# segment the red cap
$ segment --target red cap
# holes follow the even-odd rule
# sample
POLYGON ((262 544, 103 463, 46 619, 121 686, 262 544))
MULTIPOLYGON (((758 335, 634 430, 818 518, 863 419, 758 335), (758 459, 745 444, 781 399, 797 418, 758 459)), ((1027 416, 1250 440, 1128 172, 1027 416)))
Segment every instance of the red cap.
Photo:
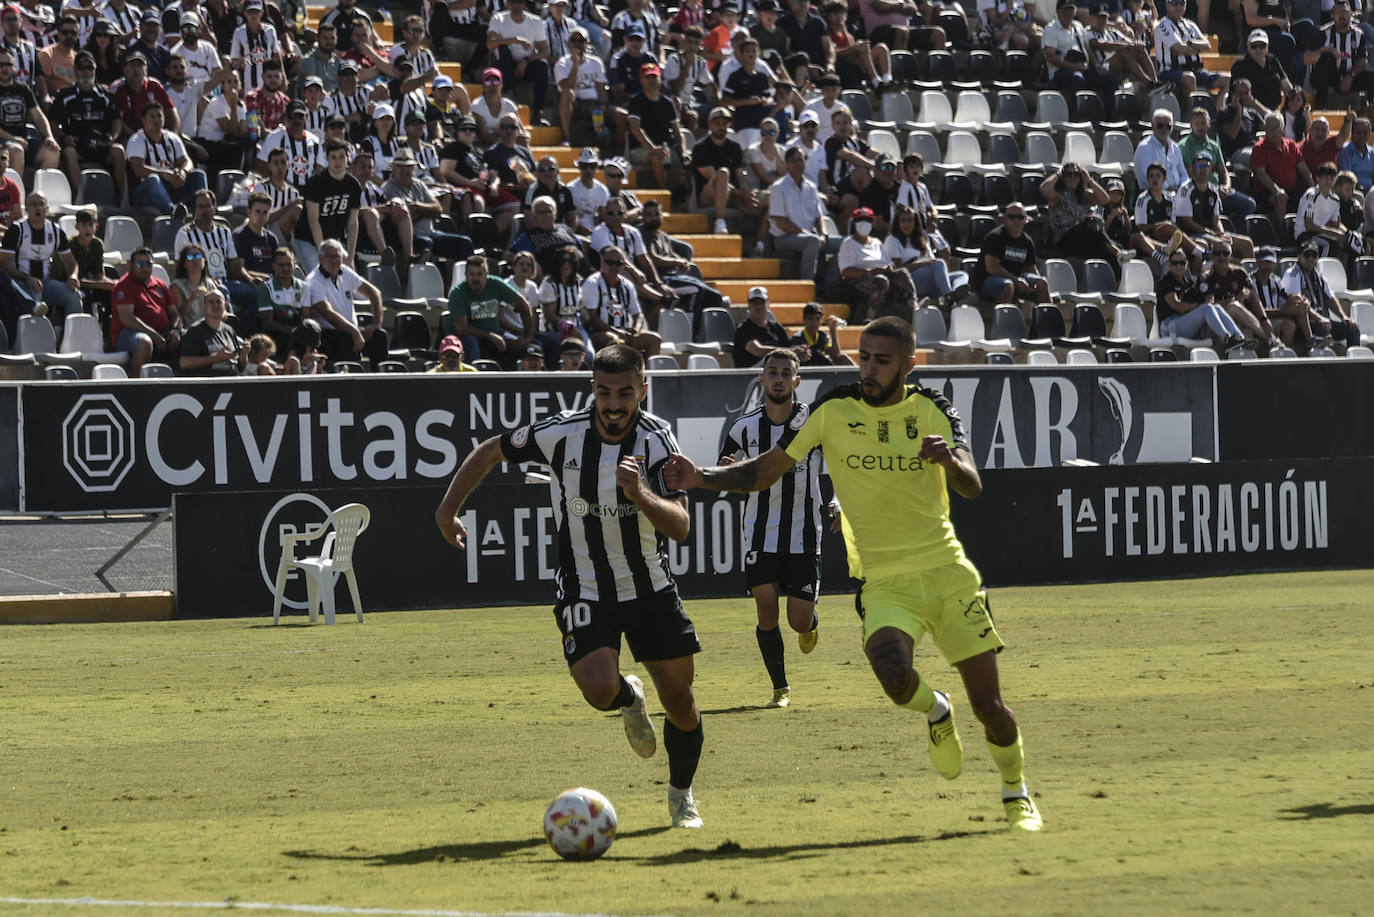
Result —
POLYGON ((642 65, 639 70, 639 76, 643 77, 650 74, 661 75, 662 73, 661 68, 655 62, 649 62, 642 65))
POLYGON ((875 215, 873 210, 867 207, 861 207, 854 210, 851 217, 855 220, 866 219, 872 220, 875 215))

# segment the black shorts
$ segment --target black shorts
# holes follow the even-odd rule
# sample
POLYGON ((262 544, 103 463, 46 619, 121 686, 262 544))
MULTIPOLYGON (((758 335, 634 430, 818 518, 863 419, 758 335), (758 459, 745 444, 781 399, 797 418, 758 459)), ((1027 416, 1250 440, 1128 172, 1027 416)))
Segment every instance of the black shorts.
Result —
POLYGON ((778 584, 780 594, 808 601, 817 601, 819 596, 820 568, 820 559, 818 555, 765 553, 749 551, 745 556, 746 582, 750 589, 760 585, 778 584))
POLYGON ((622 634, 636 661, 657 661, 680 658, 700 652, 701 647, 693 624, 686 615, 675 586, 660 592, 625 602, 599 602, 576 599, 562 599, 554 609, 554 615, 562 635, 565 659, 570 666, 597 648, 610 647, 620 651, 622 634))
POLYGON ((108 159, 111 146, 111 142, 108 136, 95 133, 73 137, 73 144, 81 161, 91 161, 104 163, 108 159))

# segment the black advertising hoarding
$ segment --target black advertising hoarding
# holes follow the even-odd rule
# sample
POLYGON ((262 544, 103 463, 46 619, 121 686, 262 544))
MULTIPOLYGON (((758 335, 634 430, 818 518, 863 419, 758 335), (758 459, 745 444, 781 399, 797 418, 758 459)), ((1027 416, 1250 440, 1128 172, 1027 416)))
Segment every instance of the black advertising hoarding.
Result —
MULTIPOLYGON (((958 535, 989 586, 1122 580, 1366 566, 1374 559, 1360 520, 1363 508, 1374 504, 1374 459, 1325 460, 986 471, 984 495, 975 501, 951 498, 958 535)), ((479 487, 464 509, 470 545, 461 553, 444 543, 432 519, 443 490, 440 486, 304 492, 218 492, 178 495, 174 509, 177 616, 182 617, 269 615, 282 535, 321 524, 330 509, 355 500, 371 507, 371 528, 360 537, 355 559, 365 609, 380 610, 552 603, 556 532, 545 484, 496 484, 479 487)), ((684 598, 744 597, 740 524, 741 495, 691 494, 692 532, 684 544, 670 543, 670 564, 684 598)), ((843 542, 827 532, 823 544, 822 596, 850 591, 843 542)), ((303 610, 304 589, 298 574, 287 590, 287 612, 303 610)), ((341 614, 352 606, 341 583, 336 594, 341 614)), ((830 606, 847 613, 848 601, 830 606)))
POLYGON ((1219 378, 1221 451, 1224 460, 1374 456, 1374 361, 1354 359, 1285 360, 1281 372, 1254 371, 1260 367, 1253 362, 1229 368, 1219 378))
MULTIPOLYGON (((359 501, 371 509, 370 528, 359 537, 354 557, 364 609, 381 610, 552 603, 558 538, 546 484, 483 484, 469 498, 462 517, 469 532, 468 548, 460 552, 444 542, 433 520, 444 486, 297 492, 214 492, 177 495, 173 508, 177 617, 221 617, 270 614, 282 536, 320 526, 332 508, 359 501)), ((684 598, 707 598, 745 595, 740 525, 744 496, 697 494, 691 501, 691 534, 683 544, 669 542, 670 566, 684 598)), ((822 590, 844 590, 849 584, 842 538, 825 533, 822 590)), ((303 611, 305 588, 299 571, 288 582, 286 613, 303 611)), ((337 584, 336 599, 341 614, 352 608, 345 584, 337 584)))
POLYGON ((1285 570, 1369 566, 1374 556, 1360 517, 1374 501, 1374 458, 1011 470, 984 473, 985 493, 975 502, 951 497, 953 519, 968 552, 991 585, 1148 579, 1285 570))

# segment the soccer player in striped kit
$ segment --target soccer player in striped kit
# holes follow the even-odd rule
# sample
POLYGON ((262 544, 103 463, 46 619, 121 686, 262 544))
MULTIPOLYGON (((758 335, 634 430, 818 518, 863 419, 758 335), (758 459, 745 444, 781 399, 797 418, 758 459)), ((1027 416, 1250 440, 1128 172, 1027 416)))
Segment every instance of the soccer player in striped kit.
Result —
POLYGON ((694 654, 701 650, 693 624, 683 610, 665 552, 667 539, 685 540, 690 530, 686 493, 665 488, 662 469, 678 448, 669 423, 641 409, 647 390, 643 357, 633 348, 616 343, 598 350, 592 369, 593 403, 487 439, 469 454, 455 474, 435 516, 446 541, 463 550, 469 535, 460 515, 466 498, 498 463, 535 463, 549 467, 551 504, 558 524, 559 567, 554 615, 562 633, 563 650, 573 678, 588 703, 600 710, 620 710, 631 746, 640 757, 652 757, 658 745, 639 677, 620 675, 621 635, 653 680, 666 715, 664 742, 669 761, 669 804, 673 827, 702 828, 692 789, 703 740, 701 717, 693 694, 694 654))
MULTIPOLYGON (((821 451, 816 448, 765 491, 750 492, 742 520, 747 584, 755 602, 757 614, 756 638, 763 661, 772 682, 773 696, 767 707, 789 707, 791 694, 785 668, 784 647, 779 625, 781 597, 786 596, 787 621, 796 633, 802 654, 810 653, 817 646, 820 550, 823 499, 820 489, 821 451)), ((722 464, 732 464, 737 458, 752 459, 765 453, 805 423, 810 411, 795 399, 800 379, 800 360, 794 351, 780 347, 765 354, 758 379, 764 403, 737 420, 728 433, 722 451, 722 464)), ((826 507, 838 531, 838 502, 826 507)))

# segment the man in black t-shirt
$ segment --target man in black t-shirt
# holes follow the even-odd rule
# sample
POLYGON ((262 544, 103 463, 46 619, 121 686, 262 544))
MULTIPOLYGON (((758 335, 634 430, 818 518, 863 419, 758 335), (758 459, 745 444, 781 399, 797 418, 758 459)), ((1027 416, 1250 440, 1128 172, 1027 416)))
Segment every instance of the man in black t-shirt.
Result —
POLYGON ((630 140, 630 162, 636 165, 650 164, 653 169, 656 187, 668 188, 666 166, 676 157, 676 168, 685 168, 690 159, 682 133, 678 127, 678 116, 676 107, 670 99, 662 93, 662 73, 657 63, 647 63, 641 67, 640 78, 642 90, 630 100, 628 107, 628 128, 630 140))
POLYGON ((810 67, 824 71, 833 69, 834 53, 829 37, 829 30, 824 18, 812 12, 808 0, 789 0, 787 13, 778 19, 777 26, 787 34, 792 52, 805 54, 810 67))
POLYGON ((879 154, 875 161, 874 178, 858 196, 858 206, 871 208, 875 216, 873 232, 877 235, 884 236, 890 231, 893 218, 893 208, 895 204, 899 187, 896 177, 897 163, 885 154, 879 154))
POLYGON ((747 189, 742 173, 743 155, 740 145, 728 137, 732 113, 727 107, 719 106, 711 111, 709 119, 710 134, 694 147, 691 156, 695 177, 695 191, 699 205, 704 208, 714 208, 715 218, 713 230, 714 234, 725 234, 729 232, 725 219, 725 210, 730 204, 753 215, 760 210, 757 193, 747 189))
POLYGON ((179 356, 178 367, 183 375, 214 376, 238 375, 246 362, 247 350, 243 341, 224 320, 226 309, 223 293, 217 287, 203 295, 204 317, 189 328, 183 336, 179 356))
POLYGON ((8 47, 0 47, 0 141, 11 145, 11 163, 22 164, 32 169, 57 168, 60 163, 61 148, 53 137, 50 123, 39 106, 35 95, 30 87, 14 80, 15 55, 8 47), (12 142, 18 140, 27 140, 27 160, 22 156, 20 147, 12 142))
POLYGON ((1000 303, 1008 303, 1031 298, 1040 305, 1051 302, 1047 281, 1038 273, 1037 254, 1033 240, 1024 232, 1028 214, 1020 202, 1013 202, 1004 210, 1003 225, 991 231, 981 243, 981 257, 974 279, 983 296, 1000 303))
POLYGON ((759 66, 759 44, 757 39, 748 36, 741 44, 738 53, 740 66, 729 75, 722 89, 722 101, 735 108, 735 132, 756 131, 766 116, 777 116, 782 106, 776 100, 773 83, 768 73, 759 66))
POLYGON ((229 261, 227 285, 237 316, 256 316, 258 309, 258 287, 273 276, 273 254, 281 243, 275 233, 266 226, 272 207, 272 198, 264 191, 254 191, 249 196, 247 221, 239 230, 233 233, 234 255, 229 261))
MULTIPOLYGON (((769 297, 767 289, 757 285, 749 290, 746 316, 737 327, 734 339, 732 356, 735 368, 750 367, 759 363, 767 353, 776 348, 786 348, 790 347, 787 333, 783 326, 769 317, 769 297)), ((799 359, 804 346, 795 346, 799 359)))
POLYGON ((353 260, 357 245, 362 189, 361 183, 348 170, 350 150, 345 142, 330 139, 325 145, 328 168, 315 174, 306 182, 302 195, 305 202, 305 217, 297 221, 292 246, 303 269, 308 274, 318 266, 318 247, 328 238, 344 241, 349 261, 353 260))
POLYGON ((58 92, 52 107, 52 126, 61 132, 63 145, 62 164, 73 188, 80 188, 82 161, 98 162, 107 166, 114 180, 117 200, 123 199, 126 170, 125 148, 112 140, 118 132, 122 116, 110 93, 96 84, 96 67, 94 57, 84 50, 75 59, 76 84, 58 92))

